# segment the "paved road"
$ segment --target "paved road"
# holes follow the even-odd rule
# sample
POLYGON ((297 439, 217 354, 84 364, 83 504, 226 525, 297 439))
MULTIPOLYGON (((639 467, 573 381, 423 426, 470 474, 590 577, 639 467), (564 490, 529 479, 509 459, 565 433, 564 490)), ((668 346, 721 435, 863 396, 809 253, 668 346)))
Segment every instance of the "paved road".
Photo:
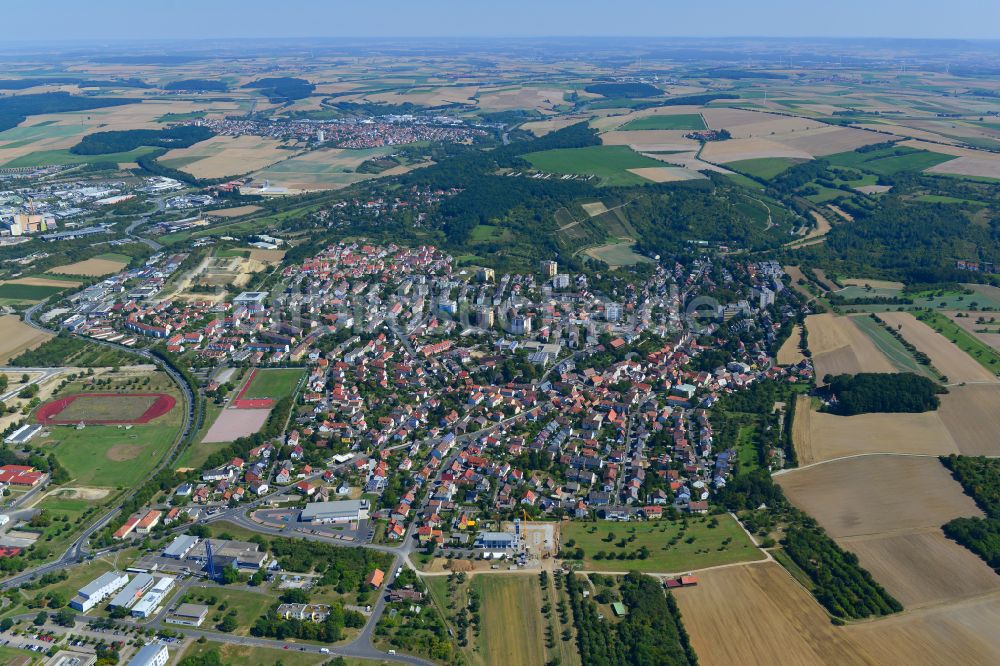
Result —
POLYGON ((66 370, 78 370, 75 368, 34 368, 22 367, 4 366, 0 368, 0 373, 6 374, 11 377, 17 377, 25 373, 32 374, 38 374, 38 376, 29 379, 28 383, 11 382, 8 387, 7 391, 0 395, 0 402, 5 402, 9 399, 17 395, 25 387, 40 383, 66 370))

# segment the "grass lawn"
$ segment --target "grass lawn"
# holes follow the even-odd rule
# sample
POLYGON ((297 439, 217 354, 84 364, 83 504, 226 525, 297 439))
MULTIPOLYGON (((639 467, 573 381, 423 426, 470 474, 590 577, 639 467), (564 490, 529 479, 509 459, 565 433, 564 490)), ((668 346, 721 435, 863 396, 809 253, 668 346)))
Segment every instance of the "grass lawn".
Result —
POLYGON ((622 130, 702 130, 707 129, 702 114, 654 115, 636 119, 629 122, 618 129, 622 130))
POLYGON ((640 155, 626 146, 605 146, 601 145, 580 148, 558 149, 529 153, 523 156, 537 169, 543 172, 553 173, 597 176, 603 185, 632 185, 648 183, 649 181, 626 170, 633 168, 656 167, 665 166, 660 161, 640 155))
POLYGON ((27 650, 22 650, 5 646, 0 646, 0 663, 7 664, 19 663, 17 660, 27 658, 31 660, 25 663, 35 664, 43 662, 45 658, 37 654, 27 650))
POLYGON ((224 617, 234 610, 237 627, 232 633, 236 635, 246 636, 254 622, 263 615, 267 608, 277 600, 277 596, 268 594, 266 588, 260 588, 262 592, 255 592, 217 587, 190 587, 185 596, 185 602, 209 605, 210 609, 203 626, 207 629, 214 630, 224 617), (208 604, 212 598, 216 600, 214 604, 208 604))
POLYGON ((796 159, 773 157, 775 158, 761 158, 735 161, 725 164, 726 167, 744 174, 765 180, 769 180, 775 177, 794 165, 805 161, 796 159))
POLYGON ((253 380, 247 391, 242 397, 246 399, 265 398, 271 398, 276 401, 284 397, 292 394, 304 372, 302 369, 264 369, 258 371, 254 376, 253 380))
POLYGON ((72 153, 68 150, 56 150, 38 151, 20 157, 3 165, 8 168, 19 167, 47 166, 56 164, 67 165, 98 163, 126 163, 135 162, 137 158, 154 150, 152 147, 144 146, 130 151, 97 155, 79 155, 72 153))
MULTIPOLYGON (((109 555, 82 565, 66 568, 68 579, 36 589, 18 589, 22 600, 26 601, 38 595, 44 595, 49 592, 60 593, 68 600, 72 598, 81 587, 103 574, 114 569, 109 555)), ((30 612, 22 602, 5 608, 0 616, 5 617, 30 612)))
POLYGON ((916 315, 919 319, 950 340, 971 357, 992 373, 996 373, 1000 368, 1000 355, 996 351, 967 332, 946 316, 938 312, 926 311, 916 315))
POLYGON ((763 555, 751 542, 743 530, 730 515, 688 517, 688 529, 683 529, 683 521, 661 520, 657 521, 622 523, 602 521, 596 523, 574 521, 561 526, 561 541, 564 551, 582 547, 584 552, 583 569, 590 571, 628 571, 676 573, 737 562, 763 559, 763 555), (647 559, 617 559, 617 554, 638 551, 643 545, 650 551, 647 559), (596 559, 595 555, 602 551, 616 559, 596 559), (711 527, 711 518, 717 518, 718 526, 711 527), (635 536, 634 540, 621 545, 622 540, 635 536), (669 543, 674 537, 679 537, 673 545, 669 543), (613 538, 608 541, 608 534, 614 534, 613 538))
MULTIPOLYGON (((215 651, 220 655, 223 664, 241 664, 259 666, 269 666, 280 663, 284 666, 313 666, 326 663, 332 658, 328 655, 299 652, 295 647, 288 650, 254 647, 208 641, 204 643, 193 642, 184 654, 184 658, 199 656, 215 651)), ((380 662, 368 661, 359 661, 358 664, 376 664, 380 662)))
POLYGON ((934 381, 940 381, 940 377, 929 367, 918 362, 909 351, 880 324, 874 321, 867 315, 851 317, 858 326, 872 341, 879 350, 901 371, 914 373, 923 375, 934 381))

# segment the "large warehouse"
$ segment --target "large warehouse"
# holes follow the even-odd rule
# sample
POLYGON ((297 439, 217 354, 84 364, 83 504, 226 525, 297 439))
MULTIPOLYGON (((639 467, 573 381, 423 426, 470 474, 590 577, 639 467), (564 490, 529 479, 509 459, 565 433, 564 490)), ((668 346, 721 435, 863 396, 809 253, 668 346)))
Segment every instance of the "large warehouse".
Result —
POLYGON ((352 500, 317 502, 307 504, 299 516, 299 521, 318 524, 329 523, 343 523, 364 520, 369 517, 369 502, 366 498, 358 500, 352 500))

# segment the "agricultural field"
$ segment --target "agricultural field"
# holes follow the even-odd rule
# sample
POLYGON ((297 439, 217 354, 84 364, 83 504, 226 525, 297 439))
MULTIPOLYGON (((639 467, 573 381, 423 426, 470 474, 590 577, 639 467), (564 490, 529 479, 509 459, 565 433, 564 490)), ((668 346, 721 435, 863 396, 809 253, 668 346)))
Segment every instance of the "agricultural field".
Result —
POLYGON ((837 153, 826 157, 833 165, 847 167, 877 174, 890 176, 905 171, 921 171, 954 159, 953 156, 902 146, 891 147, 863 153, 853 152, 837 153))
POLYGON ((691 114, 655 115, 644 116, 628 122, 617 129, 624 131, 647 130, 703 130, 708 128, 700 112, 691 114))
POLYGON ((949 387, 949 394, 941 395, 941 405, 938 410, 941 419, 958 445, 959 452, 965 455, 1000 455, 1000 443, 996 434, 1000 431, 1000 386, 991 383, 949 387))
POLYGON ((380 173, 358 173, 357 168, 367 161, 388 156, 399 151, 399 145, 359 150, 335 148, 324 148, 296 155, 253 174, 255 179, 268 180, 271 184, 301 191, 332 189, 338 189, 357 182, 388 175, 397 175, 424 165, 420 163, 395 167, 380 173))
POLYGON ((793 426, 793 438, 799 463, 805 465, 846 456, 880 453, 902 453, 928 455, 946 455, 960 450, 939 410, 921 413, 878 413, 843 416, 815 411, 811 407, 809 398, 799 396, 793 426))
POLYGON ((748 159, 729 162, 727 166, 735 171, 765 180, 769 180, 775 177, 794 165, 803 162, 801 160, 779 157, 762 158, 748 159))
POLYGON ((584 176, 596 176, 602 185, 634 185, 649 182, 645 179, 629 172, 629 169, 663 166, 657 161, 639 154, 624 146, 590 146, 582 148, 556 149, 527 154, 523 156, 539 171, 548 173, 569 174, 584 176))
POLYGON ((936 457, 883 455, 834 461, 809 468, 788 471, 774 477, 790 500, 815 518, 842 547, 858 555, 861 565, 907 608, 962 599, 1000 588, 1000 580, 989 567, 970 552, 944 537, 940 527, 954 517, 982 515, 971 498, 967 496, 936 457))
POLYGON ((940 377, 928 366, 920 363, 907 349, 880 324, 867 316, 852 316, 852 321, 867 335, 882 354, 901 372, 910 372, 923 375, 935 381, 939 381, 940 377))
POLYGON ((831 314, 809 315, 806 319, 809 347, 812 352, 816 375, 820 380, 827 374, 855 374, 859 372, 896 372, 897 370, 866 335, 860 330, 852 319, 845 317, 837 317, 831 314))
POLYGON ((45 278, 27 277, 0 282, 0 305, 19 305, 36 303, 74 287, 77 283, 45 278))
POLYGON ((5 315, 0 317, 0 363, 5 364, 30 349, 35 349, 55 336, 51 333, 35 329, 22 322, 20 318, 14 315, 5 315))
POLYGON ((995 371, 991 372, 987 367, 995 367, 1000 370, 1000 355, 962 330, 944 316, 936 313, 932 314, 929 320, 932 326, 917 320, 913 315, 907 312, 885 312, 881 316, 885 322, 898 330, 902 337, 930 358, 933 365, 948 378, 949 383, 956 384, 964 382, 1000 382, 995 375, 995 371), (957 340, 958 344, 954 343, 931 326, 939 327, 951 338, 957 340))
POLYGON ((684 528, 684 521, 672 522, 668 520, 622 523, 604 521, 597 523, 570 522, 561 527, 561 546, 563 551, 584 550, 583 571, 638 571, 646 573, 676 573, 728 564, 762 559, 764 555, 752 542, 737 522, 729 514, 710 517, 703 516, 686 519, 688 526, 684 528), (618 559, 619 555, 634 553, 644 547, 648 550, 648 559, 618 559))
POLYGON ((82 261, 51 268, 46 272, 67 275, 77 275, 99 277, 118 273, 128 266, 130 258, 119 254, 125 260, 96 257, 82 261))
POLYGON ((481 632, 478 639, 480 652, 485 664, 503 664, 513 666, 532 666, 546 663, 543 629, 545 621, 539 609, 543 604, 537 573, 520 575, 480 575, 472 577, 472 586, 479 592, 481 601, 481 632))
POLYGON ((293 151, 280 149, 281 143, 274 139, 246 135, 237 137, 219 135, 195 144, 191 147, 170 150, 158 161, 165 166, 182 170, 198 178, 221 178, 250 173, 264 168, 294 155, 293 151))
POLYGON ((801 331, 801 325, 796 325, 792 332, 779 349, 777 355, 776 360, 779 365, 793 365, 798 363, 805 358, 800 349, 801 331))
POLYGON ((225 208, 205 211, 205 214, 213 216, 227 218, 238 217, 254 213, 260 211, 261 207, 254 205, 244 205, 229 208, 225 208))

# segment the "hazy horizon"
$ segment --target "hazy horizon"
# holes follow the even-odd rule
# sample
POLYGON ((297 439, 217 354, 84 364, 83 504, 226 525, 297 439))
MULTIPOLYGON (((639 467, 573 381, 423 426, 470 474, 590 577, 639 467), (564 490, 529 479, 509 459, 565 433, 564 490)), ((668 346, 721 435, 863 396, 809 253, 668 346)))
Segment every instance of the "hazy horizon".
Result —
POLYGON ((995 0, 953 0, 943 12, 939 4, 901 0, 844 0, 836 6, 809 8, 794 0, 766 0, 753 4, 731 0, 717 0, 708 14, 700 4, 635 0, 610 4, 593 0, 512 0, 501 6, 472 1, 428 0, 418 3, 389 0, 377 3, 321 2, 317 0, 286 0, 279 4, 266 0, 222 1, 166 0, 154 6, 123 0, 102 0, 98 3, 81 3, 76 0, 37 0, 31 4, 4 7, 3 18, 9 42, 75 42, 151 40, 380 38, 407 37, 431 38, 492 38, 625 37, 664 38, 854 38, 980 40, 1000 39, 1000 3, 995 0))

